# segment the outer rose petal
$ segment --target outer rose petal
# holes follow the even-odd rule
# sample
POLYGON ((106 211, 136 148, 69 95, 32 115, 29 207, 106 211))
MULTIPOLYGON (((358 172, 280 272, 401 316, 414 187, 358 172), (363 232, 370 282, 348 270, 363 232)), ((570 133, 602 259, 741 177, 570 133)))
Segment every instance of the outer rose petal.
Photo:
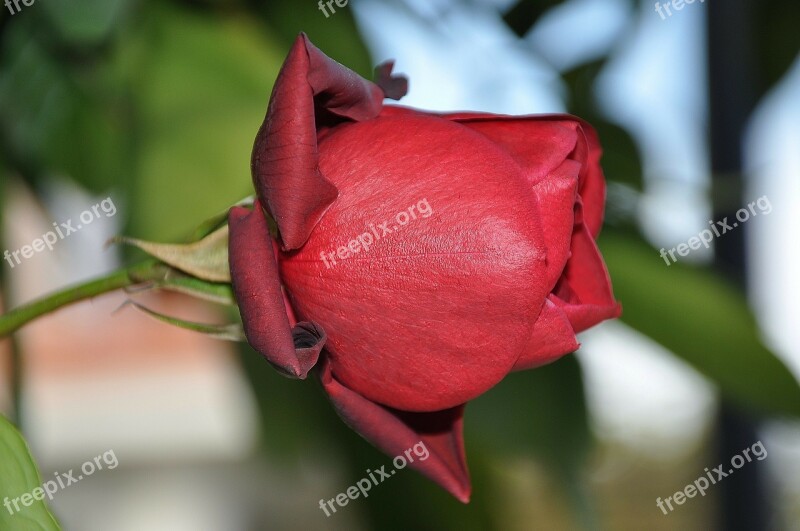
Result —
POLYGON ((572 235, 574 228, 574 212, 577 195, 578 177, 581 165, 572 160, 565 160, 548 175, 541 179, 533 186, 533 190, 538 200, 539 212, 542 217, 543 230, 547 247, 548 290, 552 290, 560 278, 571 254, 572 235))
POLYGON ((320 167, 342 192, 300 251, 281 254, 280 271, 298 318, 323 322, 329 339, 326 348, 338 380, 370 400, 405 411, 437 411, 467 402, 502 380, 526 348, 533 326, 548 293, 545 245, 535 195, 521 169, 511 157, 484 136, 458 124, 434 117, 405 115, 379 118, 338 128, 321 143, 320 167), (369 235, 372 244, 352 253, 344 247, 361 235, 369 235), (400 227, 395 216, 414 206, 417 217, 400 227), (430 209, 423 218, 420 200, 425 199, 430 209), (386 220, 390 232, 386 234, 378 227, 386 220))
POLYGON ((578 349, 579 344, 575 336, 575 332, 569 320, 563 311, 549 299, 545 305, 534 327, 534 333, 530 340, 528 349, 518 360, 513 369, 515 371, 535 368, 551 362, 578 349))
POLYGON ((325 359, 320 366, 320 377, 324 388, 344 422, 390 457, 403 456, 404 452, 420 442, 424 443, 430 454, 426 460, 420 460, 417 456, 409 465, 440 485, 463 503, 469 502, 471 487, 466 461, 463 438, 463 405, 441 411, 425 413, 411 413, 391 409, 373 402, 344 386, 332 373, 330 363, 325 359))
POLYGON ((620 306, 614 299, 607 270, 594 240, 583 223, 578 223, 572 237, 572 256, 568 262, 562 277, 549 298, 564 311, 572 324, 576 333, 587 329, 606 319, 618 317, 621 312, 620 306))
POLYGON ((587 122, 574 116, 562 114, 527 116, 508 116, 479 113, 454 113, 442 115, 448 119, 453 120, 478 130, 509 150, 519 159, 525 160, 527 165, 533 167, 540 166, 542 158, 550 156, 552 160, 560 162, 568 157, 582 164, 578 194, 583 198, 585 223, 592 236, 596 238, 600 231, 604 215, 605 195, 605 181, 600 164, 602 152, 595 129, 587 122), (547 133, 552 134, 549 142, 553 151, 549 155, 536 147, 547 141, 547 133), (567 137, 558 132, 558 128, 571 131, 574 136, 567 137), (564 146, 569 146, 569 150, 564 152, 564 146))
POLYGON ((484 114, 481 118, 459 119, 454 120, 480 133, 513 156, 520 166, 524 169, 532 186, 546 177, 568 159, 575 148, 578 137, 575 128, 567 124, 517 117, 502 118, 484 114))
MULTIPOLYGON (((600 164, 601 151, 595 130, 586 122, 570 115, 545 115, 517 117, 490 115, 479 113, 457 113, 444 115, 448 119, 461 123, 483 134, 512 154, 522 167, 527 168, 538 197, 548 251, 548 278, 556 292, 549 298, 564 311, 577 333, 607 319, 620 315, 620 308, 613 297, 610 281, 605 266, 594 241, 602 225, 605 200, 605 182, 600 164), (555 170, 555 165, 566 158, 580 164, 578 171, 577 198, 574 194, 574 217, 567 212, 565 199, 570 192, 568 184, 571 173, 564 167, 555 170), (542 153, 541 145, 548 145, 552 151, 542 153)), ((382 113, 402 112, 386 108, 382 113)))
POLYGON ((280 283, 272 243, 265 217, 257 200, 252 211, 239 207, 233 208, 229 215, 230 236, 229 247, 229 257, 233 287, 243 320, 245 333, 251 346, 264 355, 269 362, 285 375, 303 379, 316 363, 326 339, 324 331, 316 323, 302 322, 291 328, 280 283))
MULTIPOLYGON (((259 197, 278 225, 284 249, 297 249, 306 241, 311 231, 329 206, 337 198, 337 190, 320 172, 318 166, 317 127, 324 122, 333 123, 344 119, 358 121, 375 117, 380 111, 384 94, 381 88, 326 56, 301 33, 296 40, 285 61, 274 86, 266 118, 256 137, 251 164, 255 188, 259 197)), ((392 79, 384 69, 383 83, 392 79)))
POLYGON ((587 123, 581 120, 581 128, 584 134, 588 152, 587 156, 586 173, 580 185, 579 194, 583 202, 583 210, 584 222, 591 235, 596 239, 600 232, 603 223, 606 194, 605 181, 600 163, 602 152, 596 131, 587 123))

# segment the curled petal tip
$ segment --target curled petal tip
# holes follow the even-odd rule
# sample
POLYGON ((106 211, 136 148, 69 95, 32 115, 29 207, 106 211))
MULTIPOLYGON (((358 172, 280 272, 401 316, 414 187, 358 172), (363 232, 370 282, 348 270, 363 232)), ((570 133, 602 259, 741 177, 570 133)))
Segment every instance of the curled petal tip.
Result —
POLYGON ((386 97, 395 100, 399 100, 407 94, 408 90, 408 77, 401 75, 391 75, 395 64, 392 59, 378 65, 374 71, 374 83, 380 87, 386 97))
POLYGON ((322 349, 327 339, 327 336, 323 328, 315 322, 300 322, 292 329, 292 333, 298 364, 298 369, 295 374, 297 379, 305 380, 309 372, 317 363, 322 349))

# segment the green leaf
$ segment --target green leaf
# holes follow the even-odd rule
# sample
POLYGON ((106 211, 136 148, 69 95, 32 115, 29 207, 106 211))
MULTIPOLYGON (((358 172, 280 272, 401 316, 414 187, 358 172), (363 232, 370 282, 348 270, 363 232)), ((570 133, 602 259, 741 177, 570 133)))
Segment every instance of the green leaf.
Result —
POLYGON ((26 443, 14 426, 4 417, 0 416, 0 494, 3 504, 8 499, 11 504, 11 513, 6 506, 0 507, 0 529, 12 531, 59 531, 60 527, 43 500, 33 500, 29 507, 24 506, 20 500, 17 505, 21 509, 17 512, 13 504, 15 499, 27 494, 33 494, 34 490, 41 487, 42 481, 26 443))
POLYGON ((192 322, 159 313, 133 301, 127 301, 125 305, 131 305, 150 316, 165 323, 185 329, 204 334, 215 339, 238 342, 242 342, 246 341, 242 325, 239 323, 220 325, 192 322))
POLYGON ((228 258, 228 226, 224 225, 201 240, 187 244, 165 244, 124 237, 116 237, 111 241, 132 245, 142 250, 148 254, 178 269, 201 279, 213 282, 231 282, 228 258))
POLYGON ((757 325, 748 307, 745 297, 729 284, 707 271, 677 263, 668 266, 655 250, 637 236, 606 230, 601 238, 601 247, 613 280, 615 295, 623 304, 622 321, 668 348, 718 385, 723 395, 744 407, 764 414, 800 416, 800 385, 784 363, 761 343, 757 325))

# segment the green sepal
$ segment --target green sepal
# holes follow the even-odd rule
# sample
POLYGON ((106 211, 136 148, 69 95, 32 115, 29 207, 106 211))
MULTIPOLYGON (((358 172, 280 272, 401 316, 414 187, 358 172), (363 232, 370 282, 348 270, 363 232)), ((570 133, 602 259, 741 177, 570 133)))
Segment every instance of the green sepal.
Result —
POLYGON ((156 319, 171 325, 188 330, 201 333, 215 339, 239 342, 247 341, 241 323, 220 324, 215 324, 199 323, 185 320, 159 313, 140 304, 129 300, 124 305, 131 305, 150 316, 156 319))

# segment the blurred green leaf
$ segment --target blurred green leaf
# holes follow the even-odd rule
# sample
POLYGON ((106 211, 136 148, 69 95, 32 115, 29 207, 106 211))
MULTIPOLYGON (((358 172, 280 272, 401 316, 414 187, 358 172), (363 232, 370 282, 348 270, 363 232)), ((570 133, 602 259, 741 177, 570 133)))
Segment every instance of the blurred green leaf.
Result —
POLYGON ((638 147, 628 132, 620 126, 614 124, 599 116, 583 115, 596 128, 603 150, 603 155, 601 163, 606 178, 611 182, 622 183, 639 192, 643 189, 641 158, 638 147))
POLYGON ((159 3, 150 3, 143 7, 143 29, 138 35, 147 56, 134 87, 141 113, 140 161, 133 202, 132 233, 144 239, 153 240, 173 239, 190 232, 199 219, 207 219, 251 192, 250 154, 256 133, 265 115, 271 87, 283 59, 283 52, 254 20, 242 18, 235 13, 219 14, 214 17, 196 10, 159 3))
POLYGON ((11 531, 57 531, 61 529, 43 499, 45 495, 41 489, 42 481, 26 443, 14 426, 4 417, 0 415, 0 493, 4 503, 8 500, 12 505, 0 508, 0 529, 11 531), (24 495, 29 506, 25 506, 20 499, 18 503, 19 513, 13 505, 14 500, 24 495), (39 489, 35 494, 38 499, 28 499, 28 495, 34 494, 35 489, 39 489))
POLYGON ((591 444, 591 437, 580 368, 574 356, 566 356, 556 362, 537 369, 512 373, 488 392, 469 403, 467 410, 467 433, 471 441, 490 446, 494 452, 522 456, 533 456, 560 474, 571 473, 581 466, 591 444))
POLYGON ((131 176, 132 136, 129 117, 129 101, 123 84, 107 63, 84 60, 76 63, 54 54, 47 45, 41 29, 33 25, 34 18, 14 22, 3 37, 1 46, 5 52, 0 70, 0 136, 3 140, 2 147, 9 159, 28 179, 55 174, 67 175, 94 192, 104 191, 131 176))
POLYGON ((72 0, 68 1, 45 1, 37 2, 37 9, 41 9, 51 23, 56 29, 63 40, 71 43, 83 45, 90 45, 107 37, 132 2, 130 0, 72 0))
POLYGON ((562 493, 586 524, 592 519, 590 504, 583 490, 585 461, 594 441, 589 427, 582 373, 576 358, 570 354, 551 364, 536 369, 512 373, 490 391, 474 400, 467 407, 466 431, 469 442, 491 449, 493 455, 508 455, 533 458, 549 471, 554 482, 562 488, 562 493))
POLYGON ((709 272, 678 263, 668 266, 655 250, 641 239, 629 234, 624 236, 607 229, 601 237, 601 247, 612 278, 616 297, 622 302, 624 322, 668 348, 717 384, 723 395, 745 408, 765 414, 800 416, 800 384, 784 364, 761 343, 757 326, 744 296, 731 286, 709 272))

